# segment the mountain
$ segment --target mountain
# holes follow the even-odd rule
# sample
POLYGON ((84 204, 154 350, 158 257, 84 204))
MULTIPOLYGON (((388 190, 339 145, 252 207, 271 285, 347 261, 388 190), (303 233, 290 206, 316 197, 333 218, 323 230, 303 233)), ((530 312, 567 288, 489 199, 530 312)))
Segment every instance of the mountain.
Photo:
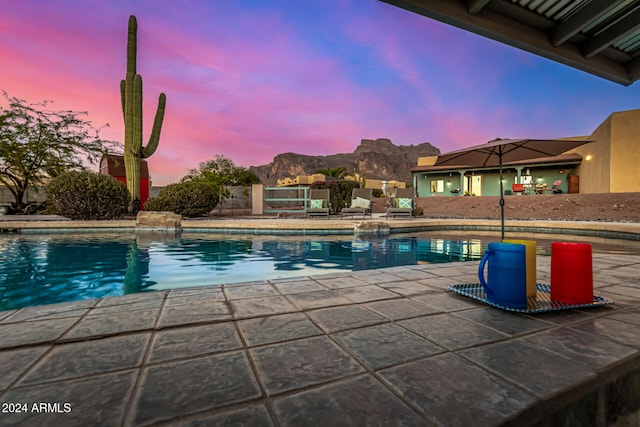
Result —
POLYGON ((300 175, 309 175, 314 173, 319 169, 327 169, 341 167, 345 167, 347 173, 353 174, 355 170, 360 173, 365 172, 368 179, 394 180, 410 182, 412 178, 410 169, 416 166, 419 157, 433 156, 440 154, 440 150, 429 143, 405 146, 394 145, 389 139, 380 138, 375 140, 363 139, 360 144, 353 153, 344 153, 325 156, 311 156, 292 153, 278 154, 270 164, 259 166, 251 166, 250 168, 260 179, 264 185, 275 185, 277 180, 300 175))

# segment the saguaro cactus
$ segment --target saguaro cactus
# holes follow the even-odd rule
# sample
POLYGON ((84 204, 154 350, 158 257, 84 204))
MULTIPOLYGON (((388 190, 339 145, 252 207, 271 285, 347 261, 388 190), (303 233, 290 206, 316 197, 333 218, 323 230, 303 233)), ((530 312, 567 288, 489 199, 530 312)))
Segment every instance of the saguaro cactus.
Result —
POLYGON ((130 213, 136 214, 140 207, 140 159, 149 157, 155 152, 157 148, 165 110, 166 98, 164 92, 159 95, 158 105, 150 138, 146 146, 142 146, 143 121, 142 116, 142 78, 136 71, 137 39, 137 21, 135 16, 131 15, 128 24, 127 59, 127 70, 125 79, 120 82, 121 99, 125 125, 124 156, 127 186, 131 195, 130 213))

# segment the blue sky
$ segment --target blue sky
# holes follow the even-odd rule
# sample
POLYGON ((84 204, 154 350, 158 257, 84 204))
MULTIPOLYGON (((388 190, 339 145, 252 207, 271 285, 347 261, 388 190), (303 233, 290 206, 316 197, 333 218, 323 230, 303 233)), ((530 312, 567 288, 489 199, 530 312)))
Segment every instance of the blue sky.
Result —
POLYGON ((96 128, 108 123, 101 136, 122 142, 123 126, 118 86, 125 73, 127 19, 132 13, 138 18, 138 70, 144 81, 145 139, 148 135, 160 91, 167 94, 167 111, 158 151, 148 160, 154 184, 163 185, 176 181, 201 162, 221 154, 244 166, 266 164, 283 151, 320 156, 355 150, 361 139, 390 138, 397 146, 429 142, 444 152, 482 143, 495 138, 549 138, 588 135, 612 112, 638 108, 639 85, 625 87, 375 0, 73 0, 0 0, 3 12, 0 18, 0 90, 32 102, 53 99, 55 108, 87 111, 96 128))

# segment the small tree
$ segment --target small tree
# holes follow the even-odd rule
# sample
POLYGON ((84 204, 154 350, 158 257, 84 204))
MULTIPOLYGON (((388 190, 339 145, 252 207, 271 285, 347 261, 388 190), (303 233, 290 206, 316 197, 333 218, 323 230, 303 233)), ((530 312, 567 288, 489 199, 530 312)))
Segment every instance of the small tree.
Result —
POLYGON ((48 109, 49 101, 34 104, 15 97, 11 98, 4 92, 2 92, 8 104, 8 108, 0 107, 0 182, 8 188, 15 200, 15 209, 22 210, 26 205, 23 200, 26 191, 29 186, 42 185, 46 178, 54 177, 67 170, 84 169, 83 160, 88 160, 91 164, 98 161, 111 143, 99 138, 99 132, 91 126, 91 122, 81 119, 87 112, 76 112, 68 110, 54 111, 48 109))
POLYGON ((259 179, 253 172, 246 168, 241 166, 237 166, 232 160, 218 154, 215 159, 200 163, 198 169, 192 169, 182 178, 181 182, 193 181, 198 182, 204 182, 212 185, 218 190, 219 198, 219 202, 229 197, 229 193, 223 186, 248 186, 252 184, 260 183, 259 179))
POLYGON ((322 174, 326 177, 343 178, 346 172, 346 167, 333 167, 335 168, 319 169, 315 172, 321 174, 322 174))

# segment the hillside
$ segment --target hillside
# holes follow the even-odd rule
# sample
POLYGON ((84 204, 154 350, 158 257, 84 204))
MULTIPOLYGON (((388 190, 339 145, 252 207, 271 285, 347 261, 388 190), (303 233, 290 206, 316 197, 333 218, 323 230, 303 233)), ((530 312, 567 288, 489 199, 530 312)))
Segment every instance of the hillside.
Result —
POLYGON ((411 181, 411 168, 416 166, 418 158, 440 154, 440 150, 429 143, 423 143, 418 145, 400 146, 395 145, 388 139, 379 138, 375 140, 363 139, 360 144, 353 153, 346 153, 323 156, 310 156, 293 153, 286 153, 277 155, 272 162, 266 165, 249 167, 265 185, 275 185, 277 179, 313 174, 319 169, 345 167, 348 173, 367 171, 367 178, 390 180, 411 181))

